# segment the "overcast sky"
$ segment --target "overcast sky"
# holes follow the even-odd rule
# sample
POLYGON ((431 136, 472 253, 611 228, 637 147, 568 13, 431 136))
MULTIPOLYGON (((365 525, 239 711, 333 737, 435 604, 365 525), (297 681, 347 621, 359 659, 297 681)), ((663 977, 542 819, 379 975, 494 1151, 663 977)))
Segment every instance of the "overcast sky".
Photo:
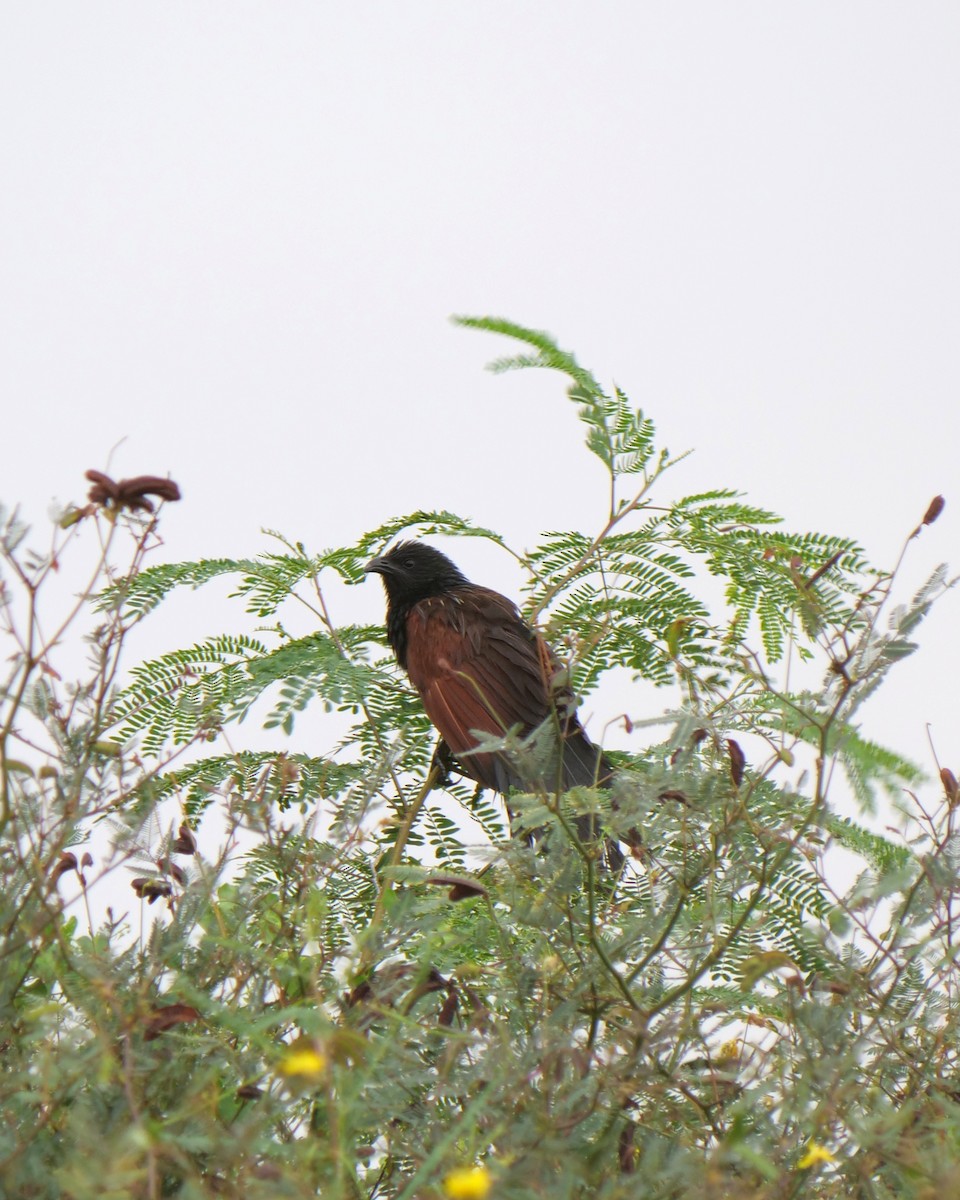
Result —
MULTIPOLYGON (((164 517, 167 556, 250 554, 267 545, 259 529, 273 526, 317 549, 346 542, 389 516, 425 506, 453 509, 530 547, 544 528, 599 527, 606 496, 558 377, 532 373, 496 378, 481 368, 509 345, 448 324, 450 313, 498 314, 550 331, 602 379, 616 382, 655 418, 671 450, 695 449, 664 494, 735 485, 797 526, 853 535, 886 565, 937 491, 948 496, 945 516, 912 549, 905 592, 943 558, 960 568, 960 404, 960 7, 953 3, 495 3, 79 3, 5 4, 0 15, 0 378, 5 452, 0 496, 42 523, 51 498, 82 499, 84 469, 104 466, 114 443, 113 474, 171 473, 185 495, 164 517)), ((923 633, 924 652, 902 666, 897 701, 876 701, 867 733, 924 757, 929 720, 945 761, 960 769, 958 597, 951 595, 923 633)), ((513 564, 494 548, 467 544, 458 558, 474 578, 515 593, 513 564)), ((344 594, 339 619, 379 619, 382 595, 373 585, 344 594)))

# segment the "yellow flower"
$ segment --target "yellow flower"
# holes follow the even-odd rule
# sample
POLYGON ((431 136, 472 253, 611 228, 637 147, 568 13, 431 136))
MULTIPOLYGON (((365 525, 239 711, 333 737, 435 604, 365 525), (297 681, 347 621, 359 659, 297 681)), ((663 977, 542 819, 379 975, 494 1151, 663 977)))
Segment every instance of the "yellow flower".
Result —
POLYGON ((796 1165, 798 1169, 807 1169, 819 1163, 827 1163, 836 1161, 835 1155, 825 1147, 811 1140, 808 1144, 805 1152, 796 1165))
POLYGON ((492 1180, 489 1170, 481 1165, 459 1167, 448 1173, 443 1182, 443 1190, 449 1200, 485 1200, 491 1190, 492 1180))
POLYGON ((741 1053, 741 1046, 739 1038, 732 1038, 721 1045, 717 1054, 717 1062, 723 1062, 739 1058, 741 1053))
POLYGON ((327 1064, 325 1056, 315 1049, 309 1046, 296 1046, 289 1051, 280 1062, 278 1068, 278 1073, 286 1078, 314 1081, 319 1080, 325 1072, 327 1064))

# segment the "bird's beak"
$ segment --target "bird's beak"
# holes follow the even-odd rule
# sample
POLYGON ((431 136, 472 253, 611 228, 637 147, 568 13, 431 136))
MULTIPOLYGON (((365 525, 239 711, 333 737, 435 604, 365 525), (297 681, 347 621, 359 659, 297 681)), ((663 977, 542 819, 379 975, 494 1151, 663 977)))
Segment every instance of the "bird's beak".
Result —
POLYGON ((390 569, 384 558, 379 556, 373 558, 366 563, 363 569, 365 574, 370 574, 374 573, 384 575, 388 574, 390 569))

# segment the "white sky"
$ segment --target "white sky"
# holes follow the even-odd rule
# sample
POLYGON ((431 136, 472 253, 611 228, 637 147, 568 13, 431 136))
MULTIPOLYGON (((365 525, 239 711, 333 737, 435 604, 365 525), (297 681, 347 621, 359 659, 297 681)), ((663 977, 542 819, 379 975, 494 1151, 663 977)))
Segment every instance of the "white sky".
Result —
MULTIPOLYGON (((275 527, 315 549, 346 542, 389 516, 421 507, 448 507, 529 547, 544 528, 599 527, 606 496, 558 377, 527 373, 497 379, 481 369, 509 344, 448 325, 449 313, 498 314, 550 331, 602 379, 617 382, 655 418, 671 450, 696 449, 664 494, 736 485, 798 526, 854 535, 885 565, 938 491, 949 500, 944 516, 912 549, 904 596, 943 558, 960 568, 956 479, 960 433, 960 8, 954 3, 474 3, 87 3, 6 4, 0 17, 0 384, 4 456, 0 495, 42 525, 50 498, 82 500, 86 467, 102 467, 119 438, 112 474, 172 473, 185 499, 167 510, 163 530, 169 558, 252 553, 266 546, 260 527, 275 527)), ((948 597, 922 634, 923 652, 900 667, 899 684, 870 708, 866 732, 928 762, 925 723, 932 722, 943 760, 960 769, 956 596, 948 597)), ((456 557, 477 580, 516 594, 514 567, 496 549, 469 542, 456 557)), ((218 629, 216 611, 189 629, 189 597, 158 636, 157 650, 218 629)), ((342 595, 339 619, 380 619, 382 594, 374 585, 342 595)))

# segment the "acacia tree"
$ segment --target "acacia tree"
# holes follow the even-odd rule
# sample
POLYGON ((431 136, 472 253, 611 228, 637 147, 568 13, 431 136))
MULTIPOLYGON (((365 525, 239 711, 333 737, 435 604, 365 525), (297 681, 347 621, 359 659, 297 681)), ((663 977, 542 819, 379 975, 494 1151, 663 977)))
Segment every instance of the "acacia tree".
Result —
MULTIPOLYGON (((91 504, 64 513, 46 550, 33 550, 16 516, 3 519, 1 616, 7 642, 0 714, 0 1172, 5 1194, 21 1197, 324 1197, 925 1196, 956 1190, 960 1129, 955 921, 957 780, 945 767, 938 782, 859 732, 859 707, 913 647, 912 632, 950 582, 942 568, 914 598, 897 602, 897 571, 874 570, 851 539, 785 531, 777 517, 725 489, 669 498, 670 455, 658 446, 653 422, 540 333, 490 318, 460 321, 520 341, 524 352, 492 365, 558 370, 610 483, 603 514, 584 531, 551 532, 526 552, 451 512, 413 512, 321 554, 286 539, 253 558, 149 565, 158 515, 145 497, 178 498, 168 480, 95 478, 91 504), (526 572, 525 613, 563 653, 581 695, 619 668, 667 688, 668 710, 632 723, 637 752, 617 755, 615 788, 512 797, 513 835, 498 798, 430 769, 434 737, 379 628, 339 623, 328 605, 326 579, 360 582, 364 562, 398 533, 487 538, 514 556, 526 572), (120 672, 125 639, 176 590, 228 576, 253 629, 222 633, 120 672), (96 541, 95 569, 80 601, 53 626, 44 609, 60 563, 96 541), (838 814, 834 793, 840 778, 865 811, 885 792, 906 805, 903 837, 838 814), (131 869, 133 916, 95 918, 82 903, 95 875, 131 869), (602 871, 571 818, 591 811, 631 852, 616 878, 602 871), (72 683, 58 674, 57 651, 93 615, 88 673, 72 683), (297 716, 309 707, 331 713, 330 748, 298 749, 297 716), (265 726, 288 736, 280 750, 245 745, 241 719, 266 707, 265 726), (257 835, 249 852, 211 851, 213 817, 257 835), (115 854, 93 860, 87 840, 110 821, 115 854), (830 863, 836 847, 856 863, 853 886, 839 884, 830 863), (293 637, 283 616, 294 605, 309 613, 313 631, 293 637), (168 832, 155 815, 176 813, 168 832)), ((508 754, 537 753, 511 735, 495 745, 508 754)), ((910 539, 940 514, 937 497, 910 539)))

